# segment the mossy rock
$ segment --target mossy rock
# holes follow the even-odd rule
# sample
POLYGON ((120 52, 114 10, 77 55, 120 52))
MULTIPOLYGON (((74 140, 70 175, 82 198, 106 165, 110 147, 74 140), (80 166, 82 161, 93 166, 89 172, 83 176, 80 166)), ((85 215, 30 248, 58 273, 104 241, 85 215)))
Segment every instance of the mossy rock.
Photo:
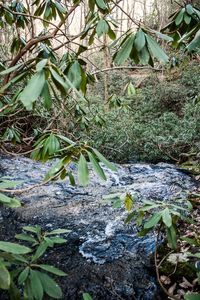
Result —
MULTIPOLYGON (((168 276, 171 274, 173 275, 169 276, 174 280, 176 281, 180 280, 184 277, 185 277, 189 280, 194 280, 195 277, 196 279, 196 270, 194 266, 195 265, 190 262, 178 262, 178 263, 177 267, 166 259, 162 264, 160 268, 159 269, 160 274, 162 274, 168 276)), ((169 249, 166 244, 164 244, 159 246, 157 251, 160 256, 161 259, 166 256, 169 251, 169 249)))
POLYGON ((163 274, 167 276, 173 273, 175 269, 176 267, 176 269, 175 273, 171 276, 170 277, 176 280, 180 280, 184 277, 185 277, 189 280, 191 279, 192 281, 195 277, 196 279, 196 272, 195 268, 191 263, 187 262, 179 262, 177 266, 177 267, 173 264, 167 261, 166 261, 161 265, 160 270, 160 274, 163 274))

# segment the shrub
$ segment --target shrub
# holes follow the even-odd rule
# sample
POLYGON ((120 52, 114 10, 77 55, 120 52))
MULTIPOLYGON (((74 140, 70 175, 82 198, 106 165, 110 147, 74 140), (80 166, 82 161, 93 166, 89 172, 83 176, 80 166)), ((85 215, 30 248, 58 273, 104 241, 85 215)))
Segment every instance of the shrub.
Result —
MULTIPOLYGON (((200 139, 199 135, 200 129, 199 121, 200 117, 200 105, 196 100, 200 92, 200 72, 199 67, 194 64, 187 67, 180 78, 172 82, 163 81, 155 84, 151 81, 146 80, 146 86, 137 90, 137 94, 133 96, 120 96, 121 107, 103 112, 103 107, 101 108, 106 124, 100 131, 95 124, 87 133, 81 132, 81 136, 93 143, 111 160, 116 160, 120 162, 137 161, 147 161, 151 162, 166 161, 178 161, 181 154, 187 152, 194 151, 198 152, 200 143, 200 139)), ((95 95, 91 109, 101 104, 95 95)), ((127 80, 119 82, 122 90, 127 80)))

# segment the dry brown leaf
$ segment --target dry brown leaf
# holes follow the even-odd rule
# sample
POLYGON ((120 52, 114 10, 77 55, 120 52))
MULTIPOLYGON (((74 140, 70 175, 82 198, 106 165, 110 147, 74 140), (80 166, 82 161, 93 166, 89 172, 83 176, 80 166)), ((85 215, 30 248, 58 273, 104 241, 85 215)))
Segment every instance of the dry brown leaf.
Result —
POLYGON ((177 285, 177 283, 175 283, 168 289, 168 293, 172 295, 173 295, 177 285))
POLYGON ((193 286, 197 284, 198 282, 198 278, 195 278, 192 282, 192 284, 193 286))
POLYGON ((184 296, 185 295, 185 291, 183 289, 179 289, 177 292, 177 295, 180 296, 184 296))
POLYGON ((180 286, 184 288, 188 288, 191 287, 192 289, 193 285, 194 284, 191 284, 184 276, 183 278, 183 282, 179 284, 180 286))
POLYGON ((165 285, 167 285, 171 283, 171 282, 170 278, 164 275, 163 275, 161 276, 160 277, 160 281, 165 285))
POLYGON ((185 253, 183 252, 188 252, 190 250, 191 246, 184 246, 186 245, 183 246, 180 248, 180 252, 185 253))

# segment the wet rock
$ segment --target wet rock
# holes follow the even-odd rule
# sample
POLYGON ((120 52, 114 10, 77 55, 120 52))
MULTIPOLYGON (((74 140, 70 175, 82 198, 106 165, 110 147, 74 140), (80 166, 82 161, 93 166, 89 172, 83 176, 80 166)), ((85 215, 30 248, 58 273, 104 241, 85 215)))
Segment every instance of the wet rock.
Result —
MULTIPOLYGON (((118 172, 114 173, 105 169, 108 178, 107 182, 101 181, 95 174, 91 173, 91 181, 89 186, 85 188, 78 186, 72 188, 66 180, 50 183, 48 185, 33 189, 19 196, 25 206, 14 211, 6 210, 1 211, 1 239, 12 232, 14 237, 15 232, 20 232, 23 226, 29 224, 38 224, 48 231, 59 227, 71 229, 67 245, 58 247, 49 251, 46 258, 48 262, 58 266, 68 274, 67 278, 62 278, 61 283, 64 293, 64 300, 73 300, 82 299, 82 292, 90 292, 94 300, 141 299, 147 300, 156 299, 163 299, 156 284, 155 277, 150 261, 150 255, 154 250, 155 246, 154 237, 149 234, 141 239, 137 237, 138 228, 134 224, 124 225, 126 213, 123 209, 115 209, 109 204, 102 204, 102 196, 111 192, 122 191, 129 191, 134 195, 136 203, 144 199, 157 199, 165 201, 172 201, 176 198, 184 198, 188 190, 195 189, 195 182, 186 174, 172 165, 160 163, 156 165, 136 164, 118 166, 118 172)), ((16 180, 23 180, 23 187, 40 182, 44 177, 52 163, 42 164, 23 157, 15 158, 4 156, 0 157, 0 176, 10 176, 16 180)), ((70 168, 74 170, 75 166, 71 164, 70 168)))

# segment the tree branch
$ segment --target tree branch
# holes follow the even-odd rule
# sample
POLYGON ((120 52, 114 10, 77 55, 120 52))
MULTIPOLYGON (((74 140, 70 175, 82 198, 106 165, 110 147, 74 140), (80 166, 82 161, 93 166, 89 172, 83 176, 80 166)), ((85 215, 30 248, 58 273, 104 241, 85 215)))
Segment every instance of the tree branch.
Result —
MULTIPOLYGON (((65 17, 58 25, 51 34, 49 34, 32 39, 27 43, 25 47, 20 50, 19 52, 14 58, 11 63, 10 62, 9 68, 15 66, 20 59, 35 45, 41 42, 54 38, 62 25, 64 24, 66 20, 77 7, 79 5, 77 4, 73 6, 65 17)), ((10 74, 8 74, 5 78, 3 83, 4 85, 8 83, 10 76, 10 74)))
POLYGON ((159 71, 159 72, 164 70, 162 69, 160 69, 151 67, 143 66, 145 67, 141 66, 136 66, 138 67, 132 66, 114 66, 116 67, 107 68, 95 71, 90 74, 93 75, 103 72, 111 71, 115 70, 126 69, 133 69, 131 70, 137 69, 135 70, 139 69, 150 70, 159 71))

